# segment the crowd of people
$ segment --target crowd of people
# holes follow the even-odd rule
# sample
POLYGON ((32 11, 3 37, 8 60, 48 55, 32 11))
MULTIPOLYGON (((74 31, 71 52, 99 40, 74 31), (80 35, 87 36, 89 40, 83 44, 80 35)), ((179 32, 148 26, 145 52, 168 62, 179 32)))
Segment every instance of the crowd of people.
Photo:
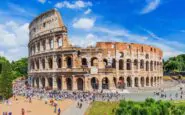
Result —
MULTIPOLYGON (((49 90, 42 88, 33 88, 28 85, 25 84, 26 81, 24 80, 20 80, 16 82, 15 82, 13 86, 13 92, 15 101, 16 99, 17 101, 16 96, 23 96, 27 99, 29 103, 32 103, 32 98, 41 99, 39 100, 44 100, 45 104, 47 104, 51 105, 54 109, 54 113, 58 114, 59 115, 61 114, 61 109, 62 108, 58 107, 57 102, 59 100, 69 99, 74 100, 77 102, 77 106, 76 107, 80 109, 83 105, 83 102, 86 102, 91 103, 91 102, 96 100, 101 101, 118 101, 122 99, 125 99, 125 95, 124 93, 112 92, 97 91, 89 92, 84 92, 78 91, 80 92, 71 91, 53 90, 49 90)), ((182 99, 185 92, 183 92, 183 88, 181 86, 179 90, 177 93, 173 94, 167 94, 164 89, 161 88, 156 91, 154 91, 154 95, 152 95, 158 97, 161 99, 172 99, 170 100, 177 99, 182 99), (174 97, 172 96, 175 95, 174 97)), ((25 115, 25 112, 23 107, 22 110, 22 115, 25 115)), ((13 113, 10 113, 6 114, 6 112, 2 114, 5 115, 10 115, 13 113)))

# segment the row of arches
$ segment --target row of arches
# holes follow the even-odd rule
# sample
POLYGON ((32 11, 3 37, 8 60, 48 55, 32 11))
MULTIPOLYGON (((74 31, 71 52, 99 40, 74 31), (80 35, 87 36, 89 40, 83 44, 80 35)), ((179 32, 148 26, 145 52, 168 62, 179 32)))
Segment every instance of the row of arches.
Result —
MULTIPOLYGON (((30 47, 30 55, 32 55, 36 53, 36 52, 45 51, 46 50, 46 46, 47 42, 49 45, 49 49, 52 50, 54 48, 54 39, 46 39, 48 40, 44 40, 38 41, 34 44, 31 46, 30 47)), ((62 41, 62 37, 57 37, 56 40, 56 45, 55 43, 56 46, 55 47, 58 48, 62 47, 63 42, 62 41)))
MULTIPOLYGON (((37 60, 31 60, 31 64, 30 62, 31 66, 30 64, 32 70, 37 69, 41 69, 39 68, 45 69, 46 67, 46 63, 49 69, 52 69, 55 62, 57 64, 57 68, 61 68, 62 66, 62 58, 58 56, 55 61, 54 59, 53 61, 53 58, 51 57, 47 59, 41 59, 39 63, 39 59, 37 60)), ((72 59, 69 55, 68 57, 66 57, 64 61, 65 61, 65 64, 67 68, 72 68, 72 59)))
MULTIPOLYGON (((139 87, 154 86, 158 85, 162 83, 162 77, 133 77, 127 76, 129 77, 120 77, 118 78, 114 77, 111 79, 107 77, 102 78, 101 80, 95 77, 92 77, 88 83, 90 83, 87 85, 90 85, 91 89, 95 90, 102 89, 110 89, 111 85, 113 85, 115 89, 116 88, 121 89, 128 87, 139 87), (113 84, 110 83, 112 82, 113 84)), ((65 87, 65 89, 63 86, 63 89, 70 90, 72 90, 76 87, 77 90, 81 90, 81 91, 85 89, 84 85, 85 83, 84 79, 79 77, 79 78, 76 79, 76 81, 73 81, 73 79, 69 77, 65 78, 65 82, 63 82, 65 87), (74 86, 75 84, 76 86, 74 86)), ((47 78, 41 77, 43 78, 36 77, 38 78, 34 78, 32 84, 33 87, 42 88, 46 88, 52 89, 53 87, 53 78, 47 78)), ((57 89, 60 90, 62 89, 62 80, 60 77, 57 77, 56 80, 57 89)))

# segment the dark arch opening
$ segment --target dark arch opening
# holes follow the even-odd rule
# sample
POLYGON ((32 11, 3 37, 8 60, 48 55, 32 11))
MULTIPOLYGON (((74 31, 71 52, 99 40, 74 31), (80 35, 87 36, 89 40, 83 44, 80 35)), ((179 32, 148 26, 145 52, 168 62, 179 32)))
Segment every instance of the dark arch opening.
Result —
POLYGON ((93 89, 98 89, 99 87, 98 79, 94 77, 91 79, 91 85, 93 89))

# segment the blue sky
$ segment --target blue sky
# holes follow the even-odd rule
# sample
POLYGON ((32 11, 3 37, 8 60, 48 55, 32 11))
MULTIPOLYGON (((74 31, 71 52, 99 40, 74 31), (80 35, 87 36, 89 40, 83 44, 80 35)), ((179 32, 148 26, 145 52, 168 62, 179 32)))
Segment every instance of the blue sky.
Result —
POLYGON ((185 0, 74 0, 8 0, 1 0, 0 3, 1 4, 0 9, 0 54, 6 57, 10 60, 16 60, 22 57, 26 57, 28 53, 27 44, 29 39, 28 36, 29 31, 28 28, 29 23, 39 14, 55 7, 62 15, 63 20, 65 24, 68 28, 68 34, 69 38, 74 45, 85 47, 89 45, 95 45, 96 42, 101 41, 108 41, 131 42, 152 45, 161 48, 164 52, 164 59, 181 54, 185 52, 185 0))

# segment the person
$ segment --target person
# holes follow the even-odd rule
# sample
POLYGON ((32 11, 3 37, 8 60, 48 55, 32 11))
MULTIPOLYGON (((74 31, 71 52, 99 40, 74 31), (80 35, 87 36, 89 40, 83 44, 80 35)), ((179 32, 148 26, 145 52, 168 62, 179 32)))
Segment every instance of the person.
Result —
POLYGON ((60 115, 61 111, 59 107, 58 110, 58 115, 60 115))
POLYGON ((25 115, 25 111, 23 107, 22 109, 21 112, 22 110, 22 115, 25 115))
POLYGON ((9 112, 8 115, 12 115, 12 112, 9 112))

